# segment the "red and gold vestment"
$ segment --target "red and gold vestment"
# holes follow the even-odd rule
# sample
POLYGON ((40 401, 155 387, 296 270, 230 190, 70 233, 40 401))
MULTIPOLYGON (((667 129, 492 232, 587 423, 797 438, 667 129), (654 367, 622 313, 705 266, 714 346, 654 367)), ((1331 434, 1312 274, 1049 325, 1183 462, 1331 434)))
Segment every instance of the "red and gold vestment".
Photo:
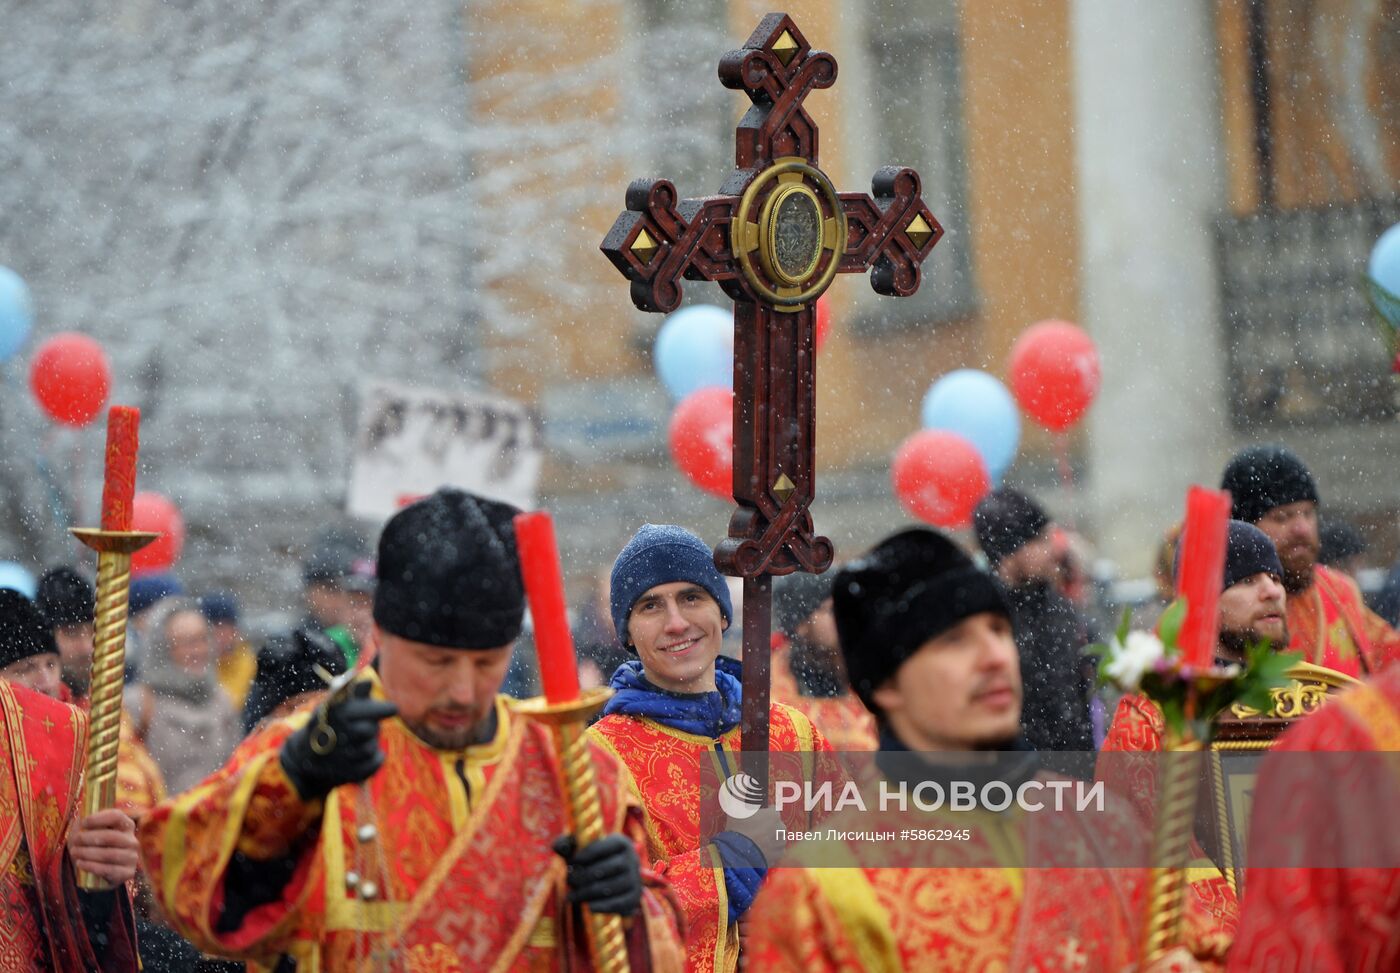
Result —
POLYGON ((167 797, 162 773, 143 743, 137 736, 130 720, 123 712, 119 733, 116 806, 137 821, 167 797))
MULTIPOLYGON (((497 732, 490 742, 456 751, 437 750, 420 740, 396 716, 380 724, 384 766, 364 784, 335 788, 324 801, 303 802, 283 772, 278 754, 285 738, 311 716, 306 710, 267 726, 240 745, 227 765, 191 791, 161 803, 140 826, 143 858, 160 904, 178 930, 205 952, 249 960, 251 970, 272 967, 283 953, 295 958, 299 973, 358 969, 429 973, 489 970, 530 971, 590 969, 577 912, 564 901, 565 866, 550 844, 569 829, 561 795, 561 770, 548 729, 513 712, 505 697, 497 697, 497 732), (226 880, 235 853, 254 861, 295 860, 293 875, 276 899, 252 908, 233 929, 220 924, 226 880)), ((649 870, 648 887, 639 916, 627 921, 634 961, 650 961, 655 969, 680 969, 680 944, 675 912, 649 870)), ((643 847, 642 814, 613 759, 593 748, 605 830, 627 832, 643 847)))
MULTIPOLYGON (((124 811, 136 821, 167 796, 163 775, 142 741, 135 723, 124 706, 122 712, 119 732, 116 807, 124 811)), ((89 707, 88 699, 73 697, 65 684, 62 699, 66 702, 71 702, 86 714, 89 707)))
MULTIPOLYGON (((965 832, 966 838, 930 844, 912 838, 880 845, 847 843, 849 867, 831 867, 839 857, 828 849, 819 852, 821 867, 805 867, 801 853, 771 871, 749 914, 747 962, 751 968, 782 973, 836 973, 849 970, 934 973, 1002 970, 1020 973, 1122 973, 1134 964, 1148 885, 1148 869, 1123 865, 1141 859, 1147 838, 1133 814, 1120 803, 1118 811, 1088 820, 1066 811, 934 812, 919 822, 920 828, 965 832)), ((823 822, 824 829, 841 831, 845 822, 865 833, 899 834, 913 823, 907 813, 898 811, 847 819, 839 813, 823 822)), ((1196 921, 1188 905, 1187 928, 1196 921)))
MULTIPOLYGON (((1259 844, 1284 836, 1299 860, 1323 861, 1346 845, 1393 863, 1397 855, 1396 796, 1400 791, 1400 668, 1392 667, 1370 682, 1345 692, 1283 733, 1261 768, 1254 795, 1249 855, 1269 857, 1259 844), (1321 751, 1355 755, 1352 771, 1316 781, 1292 754, 1321 751)), ((1250 868, 1247 872, 1242 920, 1228 968, 1234 973, 1389 973, 1400 968, 1400 868, 1315 867, 1311 868, 1250 868)), ((1327 770, 1344 770, 1343 764, 1327 763, 1327 770)))
POLYGON ((1314 582, 1307 590, 1287 598, 1287 621, 1290 638, 1289 651, 1303 652, 1305 661, 1358 678, 1378 674, 1400 658, 1400 634, 1366 606, 1356 583, 1345 574, 1323 565, 1314 567, 1314 582))
POLYGON ((0 968, 10 973, 49 971, 84 973, 89 970, 135 971, 137 964, 129 894, 124 887, 114 891, 117 901, 108 930, 108 941, 99 955, 89 942, 71 862, 66 855, 67 833, 75 814, 80 813, 81 781, 86 753, 87 718, 75 707, 0 680, 0 841, 0 968))
MULTIPOLYGON (((700 800, 703 763, 718 759, 724 764, 721 775, 738 767, 741 731, 737 726, 716 738, 673 729, 651 718, 615 714, 603 716, 589 731, 624 765, 645 807, 648 848, 655 866, 669 880, 685 914, 687 970, 696 973, 735 970, 738 959, 738 924, 731 923, 722 862, 717 849, 702 838, 700 800)), ((770 709, 770 751, 794 753, 831 752, 831 747, 802 714, 776 703, 770 709)), ((808 822, 794 818, 788 826, 799 830, 808 822)))

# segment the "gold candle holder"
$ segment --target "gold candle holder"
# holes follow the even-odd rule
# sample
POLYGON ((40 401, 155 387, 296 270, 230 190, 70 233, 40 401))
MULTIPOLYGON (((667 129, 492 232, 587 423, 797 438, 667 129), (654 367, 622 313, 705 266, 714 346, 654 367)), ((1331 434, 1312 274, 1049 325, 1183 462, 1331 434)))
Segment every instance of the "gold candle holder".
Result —
MULTIPOLYGON (((572 831, 580 849, 604 836, 604 827, 594 771, 586 734, 587 719, 603 707, 612 694, 610 689, 602 687, 582 691, 580 699, 564 703, 550 703, 541 696, 519 704, 518 712, 550 726, 562 766, 567 809, 572 831)), ((628 973, 629 964, 621 916, 596 914, 584 906, 586 926, 594 967, 602 973, 628 973)))
POLYGON ((1144 967, 1159 960, 1180 942, 1186 875, 1193 832, 1203 746, 1201 741, 1182 737, 1169 730, 1164 745, 1164 764, 1160 780, 1145 917, 1139 954, 1144 967))
MULTIPOLYGON (((75 528, 70 531, 81 542, 98 553, 98 565, 94 627, 94 647, 89 688, 89 723, 83 806, 84 817, 115 805, 116 786, 129 597, 131 555, 162 535, 150 532, 75 528)), ((105 879, 81 870, 78 875, 79 888, 98 890, 112 887, 105 879)))

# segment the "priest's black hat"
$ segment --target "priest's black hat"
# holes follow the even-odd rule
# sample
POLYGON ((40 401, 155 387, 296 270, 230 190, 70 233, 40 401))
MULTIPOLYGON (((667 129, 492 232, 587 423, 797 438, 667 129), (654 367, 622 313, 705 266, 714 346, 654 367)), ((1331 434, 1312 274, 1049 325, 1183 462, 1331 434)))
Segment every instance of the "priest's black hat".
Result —
POLYGON ((522 629, 525 600, 512 522, 518 508, 452 488, 445 488, 403 509, 387 523, 379 541, 373 619, 384 631, 415 642, 456 649, 483 649, 504 646, 516 640, 522 629))
POLYGON ((36 605, 52 625, 58 627, 94 622, 95 604, 95 588, 71 566, 61 565, 47 570, 39 579, 35 599, 36 605))
POLYGON ((974 513, 974 530, 979 544, 991 565, 995 567, 1006 557, 1014 553, 1042 534, 1051 523, 1050 517, 1038 503, 1027 495, 1010 488, 1001 488, 990 493, 979 502, 974 513))
POLYGON ((36 655, 58 652, 50 624, 34 603, 22 593, 4 587, 0 592, 0 668, 36 655))
POLYGON ((859 559, 842 567, 834 579, 832 596, 838 633, 852 687, 867 707, 878 713, 872 694, 927 642, 970 616, 989 610, 1011 619, 1011 612, 999 585, 945 534, 926 528, 912 528, 892 535, 859 559))
MULTIPOLYGON (((1221 587, 1222 591, 1238 583, 1261 573, 1267 574, 1278 580, 1282 580, 1283 570, 1273 541, 1254 524, 1232 519, 1227 524, 1226 556, 1221 587)), ((1174 576, 1180 576, 1183 545, 1178 544, 1174 562, 1174 576)))
POLYGON ((1257 523, 1273 508, 1301 501, 1319 502, 1317 487, 1310 471, 1298 456, 1282 445, 1258 445, 1244 448, 1229 461, 1222 477, 1221 488, 1230 491, 1233 505, 1232 518, 1249 523, 1257 523))

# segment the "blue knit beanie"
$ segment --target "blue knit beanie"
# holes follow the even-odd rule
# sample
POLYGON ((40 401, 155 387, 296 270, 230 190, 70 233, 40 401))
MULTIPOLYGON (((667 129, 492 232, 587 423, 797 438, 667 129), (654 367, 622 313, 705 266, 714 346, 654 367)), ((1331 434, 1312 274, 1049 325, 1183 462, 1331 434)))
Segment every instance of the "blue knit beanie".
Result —
POLYGON ((137 614, 149 608, 157 602, 168 597, 180 596, 185 593, 182 583, 173 574, 161 573, 140 576, 133 579, 129 587, 129 610, 131 614, 137 614))
POLYGON ((627 634, 627 621, 632 607, 645 592, 658 585, 682 581, 695 583, 705 590, 717 601, 726 623, 732 618, 732 606, 726 581, 714 565, 712 552, 698 536, 679 526, 645 524, 621 551, 612 567, 610 608, 618 640, 631 650, 627 634))

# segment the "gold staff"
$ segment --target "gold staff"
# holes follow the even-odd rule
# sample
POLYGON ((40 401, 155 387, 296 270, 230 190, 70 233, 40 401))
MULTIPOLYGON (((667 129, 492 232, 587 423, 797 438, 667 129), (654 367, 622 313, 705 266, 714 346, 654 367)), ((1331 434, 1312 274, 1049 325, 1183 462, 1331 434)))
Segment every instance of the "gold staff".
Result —
MULTIPOLYGON (((550 726, 561 762, 567 813, 579 849, 603 837, 604 829, 590 747, 586 736, 587 720, 604 706, 613 691, 604 687, 580 692, 575 653, 568 625, 562 573, 552 518, 545 510, 518 514, 514 523, 522 575, 534 625, 537 657, 545 695, 521 704, 519 711, 550 726)), ((595 913, 585 906, 584 912, 594 968, 605 973, 627 973, 629 965, 620 916, 595 913)))
POLYGON ((1145 919, 1139 953, 1145 966, 1162 958, 1172 948, 1181 942, 1181 925, 1191 840, 1193 832, 1203 743, 1169 729, 1164 740, 1157 818, 1154 829, 1145 919))
MULTIPOLYGON (((132 554, 158 538, 160 534, 133 530, 134 502, 140 412, 134 407, 114 405, 108 413, 100 528, 78 528, 71 531, 82 543, 99 553, 94 624, 94 644, 89 693, 89 727, 83 808, 84 817, 115 805, 130 578, 132 554)), ((93 891, 110 887, 105 880, 86 871, 78 875, 79 887, 93 891)))
MULTIPOLYGON (((601 687, 583 691, 577 700, 551 704, 541 697, 520 703, 517 711, 550 726, 561 761, 571 830, 580 849, 604 837, 604 826, 586 730, 589 718, 603 707, 612 694, 612 689, 601 687)), ((595 913, 585 906, 589 943, 595 969, 603 973, 627 973, 629 966, 621 916, 595 913)))
MULTIPOLYGON (((131 555, 161 535, 150 532, 75 528, 70 532, 87 546, 98 552, 98 565, 94 627, 94 651, 90 678, 88 751, 86 762, 83 813, 85 817, 115 805, 117 768, 124 677, 131 555)), ((106 879, 82 870, 78 877, 79 887, 90 890, 111 888, 106 879)))

